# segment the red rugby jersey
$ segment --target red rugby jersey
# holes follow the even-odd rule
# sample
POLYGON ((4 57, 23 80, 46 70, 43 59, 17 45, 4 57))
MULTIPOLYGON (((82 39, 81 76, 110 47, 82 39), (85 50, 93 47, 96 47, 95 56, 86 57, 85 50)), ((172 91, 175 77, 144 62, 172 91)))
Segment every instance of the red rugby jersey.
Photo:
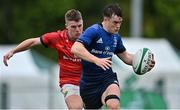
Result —
POLYGON ((81 74, 82 67, 81 66, 81 62, 80 64, 81 59, 77 58, 72 52, 71 54, 71 48, 74 43, 74 42, 68 40, 67 30, 65 28, 65 30, 54 32, 44 34, 40 39, 41 39, 42 44, 46 46, 47 47, 53 48, 57 50, 58 54, 58 63, 60 68, 59 77, 59 84, 62 88, 62 85, 66 84, 70 84, 79 85, 79 82, 81 74))

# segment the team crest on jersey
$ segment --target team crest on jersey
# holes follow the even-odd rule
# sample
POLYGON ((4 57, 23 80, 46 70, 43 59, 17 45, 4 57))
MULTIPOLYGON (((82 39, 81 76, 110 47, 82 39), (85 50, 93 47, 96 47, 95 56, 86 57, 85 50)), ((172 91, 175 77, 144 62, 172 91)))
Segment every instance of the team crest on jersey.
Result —
POLYGON ((100 38, 95 42, 98 43, 103 43, 103 42, 102 38, 100 38))

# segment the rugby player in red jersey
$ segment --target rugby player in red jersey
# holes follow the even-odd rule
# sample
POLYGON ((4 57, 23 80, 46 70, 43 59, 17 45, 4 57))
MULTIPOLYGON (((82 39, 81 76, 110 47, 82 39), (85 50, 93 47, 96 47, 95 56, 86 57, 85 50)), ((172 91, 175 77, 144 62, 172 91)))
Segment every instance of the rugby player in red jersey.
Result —
POLYGON ((83 103, 79 93, 79 84, 81 73, 82 68, 80 62, 82 61, 78 58, 70 51, 72 46, 78 37, 79 37, 83 30, 83 21, 81 13, 78 10, 72 9, 68 11, 67 11, 65 15, 65 19, 66 25, 65 23, 66 28, 62 31, 60 30, 56 32, 52 32, 48 33, 45 34, 40 37, 27 39, 22 42, 13 49, 8 52, 3 58, 3 61, 6 66, 8 66, 7 60, 8 60, 15 54, 29 49, 34 46, 43 44, 45 47, 49 47, 55 49, 58 53, 58 63, 60 67, 59 82, 59 84, 61 88, 61 90, 64 95, 66 104, 67 104, 68 109, 82 109, 83 107, 83 103))

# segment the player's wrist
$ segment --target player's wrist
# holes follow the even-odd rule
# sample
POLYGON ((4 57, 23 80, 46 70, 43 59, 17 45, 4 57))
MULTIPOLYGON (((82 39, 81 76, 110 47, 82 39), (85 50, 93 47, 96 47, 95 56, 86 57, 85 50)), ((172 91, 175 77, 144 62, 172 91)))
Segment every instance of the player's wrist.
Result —
POLYGON ((97 62, 99 58, 98 58, 94 56, 92 59, 92 63, 97 64, 97 62))
POLYGON ((9 52, 12 56, 17 53, 15 49, 13 49, 9 52))

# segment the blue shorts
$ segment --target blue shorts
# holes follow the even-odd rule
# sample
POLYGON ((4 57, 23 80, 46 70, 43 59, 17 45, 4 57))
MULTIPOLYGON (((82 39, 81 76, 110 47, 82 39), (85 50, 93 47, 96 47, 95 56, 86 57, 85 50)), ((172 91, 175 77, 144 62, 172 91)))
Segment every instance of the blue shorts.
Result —
POLYGON ((82 80, 84 79, 81 79, 80 84, 80 94, 82 98, 85 105, 85 109, 99 109, 101 108, 103 104, 102 105, 101 97, 104 92, 109 85, 113 84, 117 84, 119 86, 117 77, 116 73, 114 73, 107 77, 98 81, 89 80, 85 82, 85 81, 82 80))

